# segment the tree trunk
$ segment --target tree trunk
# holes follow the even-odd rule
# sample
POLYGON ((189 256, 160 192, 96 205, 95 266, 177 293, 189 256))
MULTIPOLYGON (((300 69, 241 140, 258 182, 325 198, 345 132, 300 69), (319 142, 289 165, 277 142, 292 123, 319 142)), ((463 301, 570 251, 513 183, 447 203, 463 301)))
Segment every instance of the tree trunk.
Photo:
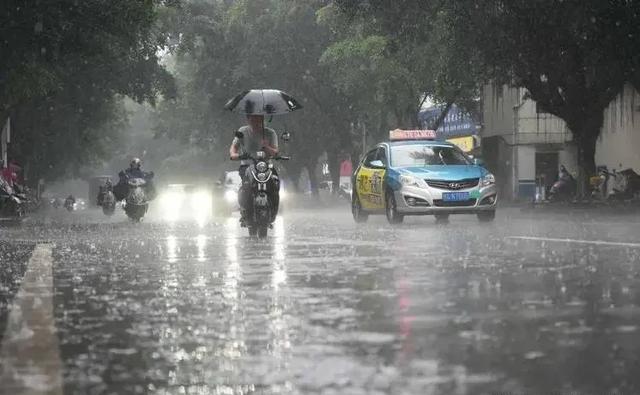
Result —
POLYGON ((299 183, 300 181, 300 177, 302 169, 299 164, 295 163, 297 164, 291 164, 286 166, 287 174, 292 186, 296 193, 300 193, 300 187, 299 183))
POLYGON ((332 182, 332 186, 331 191, 332 195, 336 195, 339 189, 340 171, 340 166, 338 160, 338 156, 337 151, 333 150, 327 151, 327 159, 330 178, 332 182))
POLYGON ((318 180, 316 172, 317 164, 317 158, 309 158, 306 160, 304 165, 307 170, 312 195, 318 198, 319 194, 319 189, 318 180))
POLYGON ((578 195, 582 197, 586 196, 588 185, 588 179, 596 173, 595 157, 597 140, 600 133, 604 118, 604 113, 602 109, 601 111, 593 111, 588 118, 579 118, 578 116, 576 121, 568 122, 568 126, 572 132, 577 148, 578 178, 578 195))
POLYGON ((319 197, 318 181, 316 173, 316 166, 307 166, 308 176, 310 184, 311 192, 314 197, 319 197))

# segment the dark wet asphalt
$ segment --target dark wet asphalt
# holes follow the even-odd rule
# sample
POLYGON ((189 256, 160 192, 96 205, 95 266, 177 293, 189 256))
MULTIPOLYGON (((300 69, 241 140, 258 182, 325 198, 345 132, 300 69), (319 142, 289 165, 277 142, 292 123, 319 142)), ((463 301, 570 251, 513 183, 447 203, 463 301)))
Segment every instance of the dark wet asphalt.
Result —
MULTIPOLYGON (((0 231, 0 329, 5 330, 6 319, 35 243, 49 243, 52 249, 53 305, 65 394, 496 394, 638 394, 640 389, 640 226, 636 217, 527 214, 504 209, 494 224, 481 225, 472 217, 453 217, 449 225, 436 225, 431 218, 411 218, 402 226, 390 228, 382 218, 373 218, 364 226, 355 225, 345 211, 288 212, 265 242, 250 239, 234 220, 219 220, 202 228, 192 224, 171 225, 159 222, 129 224, 121 216, 105 222, 97 213, 57 214, 55 218, 0 231), (537 237, 545 240, 516 239, 512 237, 537 237)), ((8 333, 1 340, 2 347, 11 343, 16 334, 8 333)), ((0 386, 0 394, 17 392, 0 386)))

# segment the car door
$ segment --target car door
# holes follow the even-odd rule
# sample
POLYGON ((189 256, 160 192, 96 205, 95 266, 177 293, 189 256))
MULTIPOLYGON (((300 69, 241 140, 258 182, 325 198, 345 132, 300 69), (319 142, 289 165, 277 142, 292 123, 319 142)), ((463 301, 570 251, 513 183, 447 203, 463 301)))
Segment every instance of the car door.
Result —
POLYGON ((356 178, 357 191, 362 207, 367 210, 378 210, 384 208, 383 184, 385 173, 385 162, 378 159, 386 157, 383 147, 378 147, 368 152, 361 165, 356 178))

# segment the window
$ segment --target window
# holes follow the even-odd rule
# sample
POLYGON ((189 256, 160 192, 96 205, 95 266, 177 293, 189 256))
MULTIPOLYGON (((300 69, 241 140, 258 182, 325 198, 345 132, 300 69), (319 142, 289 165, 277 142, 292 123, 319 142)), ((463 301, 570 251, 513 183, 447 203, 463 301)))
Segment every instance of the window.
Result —
POLYGON ((456 147, 437 145, 412 144, 410 145, 400 145, 392 148, 392 166, 397 167, 404 167, 440 165, 469 165, 471 161, 456 147))
POLYGON ((371 162, 372 162, 377 159, 376 158, 378 150, 377 148, 375 149, 370 151, 366 154, 364 159, 363 160, 363 165, 367 167, 371 167, 371 162))
POLYGON ((381 161, 383 164, 387 165, 387 156, 385 147, 379 147, 377 150, 377 152, 376 159, 381 161))

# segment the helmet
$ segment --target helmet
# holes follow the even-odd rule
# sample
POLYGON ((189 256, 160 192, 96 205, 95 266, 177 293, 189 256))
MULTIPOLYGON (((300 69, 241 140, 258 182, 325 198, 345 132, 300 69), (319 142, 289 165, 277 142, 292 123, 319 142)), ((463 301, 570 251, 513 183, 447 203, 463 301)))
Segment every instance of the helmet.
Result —
POLYGON ((138 158, 133 158, 130 163, 130 168, 133 169, 135 168, 140 169, 142 164, 142 161, 138 158))

